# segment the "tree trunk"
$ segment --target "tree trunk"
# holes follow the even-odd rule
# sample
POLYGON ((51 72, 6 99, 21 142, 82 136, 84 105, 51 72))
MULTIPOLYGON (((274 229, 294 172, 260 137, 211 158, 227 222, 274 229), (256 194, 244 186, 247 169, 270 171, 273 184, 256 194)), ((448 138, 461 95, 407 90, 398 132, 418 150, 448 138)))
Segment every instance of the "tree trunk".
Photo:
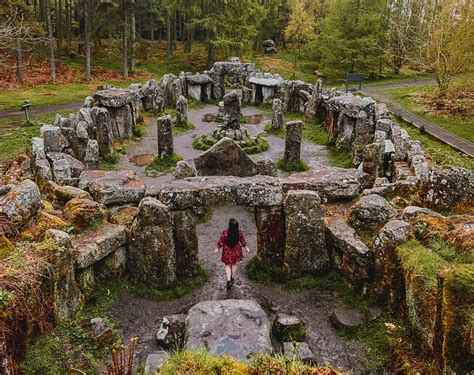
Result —
POLYGON ((123 36, 122 34, 123 40, 123 52, 122 56, 123 62, 123 70, 122 72, 123 78, 128 78, 128 24, 127 9, 127 5, 126 0, 122 0, 123 6, 123 36))
POLYGON ((71 47, 71 21, 70 6, 69 1, 71 0, 65 0, 66 23, 66 37, 67 51, 69 54, 71 47))
POLYGON ((57 21, 56 19, 57 24, 57 28, 58 42, 57 40, 58 48, 57 46, 58 52, 58 59, 61 60, 62 51, 63 43, 63 17, 62 4, 62 0, 58 0, 58 4, 57 9, 58 13, 57 14, 57 21))
POLYGON ((130 56, 131 54, 130 70, 132 73, 135 71, 136 59, 135 53, 136 41, 136 30, 135 17, 134 4, 134 0, 130 0, 131 5, 130 14, 131 21, 131 25, 130 30, 131 28, 130 47, 130 56))
POLYGON ((167 59, 168 65, 170 65, 172 61, 172 48, 171 23, 171 15, 169 10, 168 9, 167 16, 166 25, 167 29, 166 33, 167 39, 166 52, 167 50, 167 59))
POLYGON ((51 21, 51 13, 49 0, 45 0, 45 9, 47 25, 48 33, 48 39, 50 50, 50 73, 53 84, 54 83, 56 82, 56 69, 54 49, 54 44, 53 31, 51 21))
POLYGON ((17 41, 16 58, 16 66, 17 78, 19 82, 19 83, 23 84, 24 82, 24 71, 22 55, 22 50, 21 41, 19 40, 17 41))
POLYGON ((91 54, 90 41, 91 19, 91 0, 84 0, 84 17, 85 21, 84 30, 85 64, 85 79, 90 82, 91 78, 91 54))

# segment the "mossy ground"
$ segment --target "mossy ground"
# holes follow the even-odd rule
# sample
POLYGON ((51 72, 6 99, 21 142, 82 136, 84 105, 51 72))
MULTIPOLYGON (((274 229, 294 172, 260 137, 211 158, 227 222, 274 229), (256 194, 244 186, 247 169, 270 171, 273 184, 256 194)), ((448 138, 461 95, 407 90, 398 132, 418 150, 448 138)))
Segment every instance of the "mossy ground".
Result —
POLYGON ((176 163, 182 160, 182 157, 176 154, 171 155, 173 156, 161 158, 156 157, 146 166, 145 171, 146 175, 152 177, 157 177, 163 175, 169 174, 175 169, 176 163))
POLYGON ((216 375, 231 374, 235 375, 262 374, 281 374, 289 375, 312 374, 320 374, 335 375, 340 372, 326 367, 312 367, 304 364, 296 360, 292 360, 281 356, 272 356, 265 354, 257 354, 251 355, 249 361, 245 362, 241 360, 234 359, 227 356, 217 356, 209 354, 206 350, 192 352, 188 351, 179 352, 171 356, 160 370, 160 374, 167 375, 183 375, 187 374, 206 375, 216 375))
MULTIPOLYGON (((245 143, 240 145, 244 152, 248 154, 257 154, 266 151, 269 147, 268 141, 259 136, 249 138, 245 143)), ((196 149, 206 151, 207 150, 219 141, 210 135, 202 135, 193 139, 192 146, 196 149)))
POLYGON ((156 301, 163 301, 178 298, 203 285, 208 280, 204 271, 201 267, 196 276, 190 279, 180 281, 170 288, 161 290, 142 283, 133 281, 125 278, 110 280, 102 284, 95 289, 85 307, 74 317, 63 321, 47 334, 40 336, 28 350, 21 364, 21 369, 26 374, 63 374, 67 373, 68 366, 71 365, 86 374, 96 374, 99 367, 110 354, 113 347, 118 345, 122 340, 119 330, 110 312, 111 307, 115 304, 121 294, 125 292, 156 301), (112 328, 113 338, 109 344, 101 345, 95 341, 82 326, 83 321, 96 317, 103 318, 108 328, 112 328))
POLYGON ((309 170, 309 168, 307 164, 304 160, 299 160, 299 162, 295 163, 288 163, 283 159, 279 159, 276 163, 277 168, 283 171, 288 172, 303 172, 309 170))

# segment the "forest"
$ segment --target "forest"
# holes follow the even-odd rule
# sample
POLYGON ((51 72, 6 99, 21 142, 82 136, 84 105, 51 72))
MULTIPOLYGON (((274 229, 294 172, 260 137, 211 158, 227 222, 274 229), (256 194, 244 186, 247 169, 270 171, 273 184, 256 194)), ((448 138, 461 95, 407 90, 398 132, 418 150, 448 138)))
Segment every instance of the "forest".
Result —
POLYGON ((437 82, 440 96, 444 96, 455 76, 471 68, 474 47, 474 4, 468 0, 32 0, 0 0, 0 65, 4 78, 22 85, 33 61, 40 59, 49 61, 49 80, 54 83, 61 74, 60 64, 73 62, 83 70, 83 80, 91 80, 94 67, 113 63, 124 79, 155 57, 160 47, 165 52, 162 57, 170 67, 182 55, 185 69, 210 67, 216 59, 234 56, 249 58, 264 51, 263 42, 271 38, 279 50, 287 51, 295 62, 300 59, 310 60, 315 68, 313 73, 327 78, 341 78, 348 72, 362 72, 366 78, 379 78, 398 74, 405 66, 414 71, 432 73, 437 82))

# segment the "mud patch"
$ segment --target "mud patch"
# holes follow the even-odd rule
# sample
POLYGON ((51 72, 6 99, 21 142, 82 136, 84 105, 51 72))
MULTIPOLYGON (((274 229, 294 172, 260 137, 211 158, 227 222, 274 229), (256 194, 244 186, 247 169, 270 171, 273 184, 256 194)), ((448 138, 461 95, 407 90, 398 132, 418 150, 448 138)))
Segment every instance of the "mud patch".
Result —
POLYGON ((129 161, 137 166, 142 167, 147 165, 154 159, 155 155, 153 154, 138 154, 140 155, 135 155, 130 158, 129 161))
POLYGON ((204 114, 202 120, 204 122, 211 123, 209 122, 214 122, 216 118, 216 115, 211 113, 206 113, 208 114, 204 114))
POLYGON ((245 123, 249 124, 256 125, 260 124, 264 118, 265 117, 261 114, 255 114, 251 115, 243 116, 244 120, 245 118, 245 123))

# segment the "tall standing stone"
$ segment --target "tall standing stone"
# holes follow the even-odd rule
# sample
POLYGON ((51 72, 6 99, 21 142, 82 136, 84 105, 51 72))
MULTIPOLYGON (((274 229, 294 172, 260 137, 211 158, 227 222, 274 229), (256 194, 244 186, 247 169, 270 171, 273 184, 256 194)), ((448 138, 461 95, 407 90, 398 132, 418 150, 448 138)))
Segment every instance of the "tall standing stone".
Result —
POLYGON ((299 120, 294 121, 286 123, 286 134, 285 145, 284 160, 286 164, 296 164, 300 162, 301 145, 302 131, 303 123, 299 120))
POLYGON ((283 265, 285 234, 285 229, 283 207, 280 205, 276 206, 259 206, 255 207, 255 219, 257 230, 257 242, 258 256, 260 260, 267 262, 278 267, 283 265))
POLYGON ((272 127, 274 130, 278 130, 282 128, 283 128, 283 123, 284 119, 283 117, 284 111, 283 104, 281 100, 277 98, 276 97, 273 101, 272 108, 273 112, 272 121, 272 127))
POLYGON ((182 95, 180 95, 177 101, 176 108, 176 125, 182 127, 186 127, 188 123, 188 100, 182 95))
POLYGON ((130 260, 130 274, 137 279, 158 286, 170 286, 176 279, 176 259, 174 237, 173 229, 174 225, 174 218, 172 213, 168 207, 158 200, 150 197, 146 197, 139 203, 139 212, 135 219, 130 230, 130 238, 131 238, 129 250, 130 260))
POLYGON ((224 128, 229 129, 240 129, 241 102, 239 97, 236 91, 232 91, 224 96, 224 111, 223 122, 224 128))
POLYGON ((197 273, 198 267, 198 239, 196 231, 196 225, 194 219, 188 211, 173 211, 174 223, 174 238, 176 258, 176 272, 178 277, 181 278, 192 277, 197 273))
POLYGON ((284 261, 289 272, 293 274, 318 272, 326 270, 329 266, 330 261, 325 239, 324 218, 324 213, 319 195, 313 191, 303 190, 295 191, 289 191, 284 201, 286 241, 284 261))
POLYGON ((158 149, 158 157, 161 159, 165 157, 171 157, 174 151, 173 146, 172 124, 171 115, 164 115, 166 116, 159 117, 157 121, 158 149))

